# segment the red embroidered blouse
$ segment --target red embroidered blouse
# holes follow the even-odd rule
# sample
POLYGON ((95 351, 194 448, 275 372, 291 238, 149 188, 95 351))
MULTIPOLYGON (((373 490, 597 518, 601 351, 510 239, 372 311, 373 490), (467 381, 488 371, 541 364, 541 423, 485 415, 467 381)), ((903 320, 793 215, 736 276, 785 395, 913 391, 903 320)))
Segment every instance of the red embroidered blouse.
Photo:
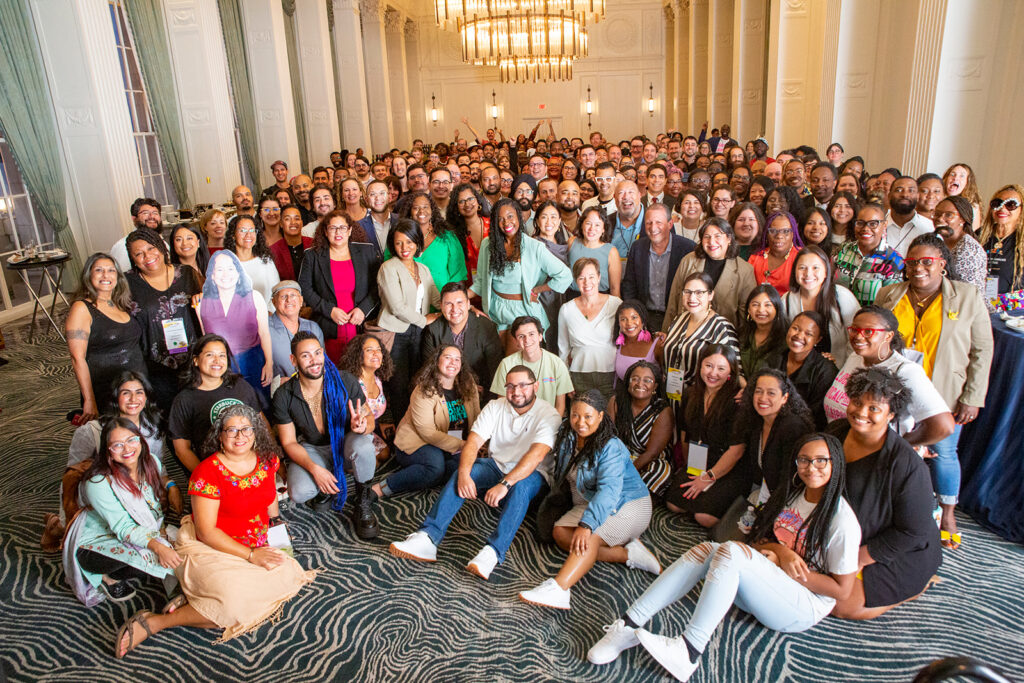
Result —
POLYGON ((259 456, 256 467, 249 473, 243 476, 237 476, 224 466, 219 459, 219 452, 201 462, 191 475, 188 490, 189 494, 220 501, 216 526, 237 541, 251 548, 267 545, 269 522, 268 509, 276 497, 275 475, 280 465, 278 457, 274 454, 269 457, 259 456))

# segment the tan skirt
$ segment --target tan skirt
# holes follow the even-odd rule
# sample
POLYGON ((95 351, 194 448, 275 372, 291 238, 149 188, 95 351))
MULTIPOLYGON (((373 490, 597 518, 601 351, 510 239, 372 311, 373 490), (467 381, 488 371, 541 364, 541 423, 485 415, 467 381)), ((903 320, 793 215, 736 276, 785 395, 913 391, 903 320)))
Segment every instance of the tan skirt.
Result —
POLYGON ((198 540, 191 515, 182 518, 180 533, 175 548, 184 559, 175 572, 190 605, 205 618, 223 628, 222 641, 229 640, 256 628, 266 621, 276 619, 284 603, 298 593, 301 588, 316 578, 318 571, 306 571, 290 556, 278 567, 268 570, 235 556, 214 549, 198 540))

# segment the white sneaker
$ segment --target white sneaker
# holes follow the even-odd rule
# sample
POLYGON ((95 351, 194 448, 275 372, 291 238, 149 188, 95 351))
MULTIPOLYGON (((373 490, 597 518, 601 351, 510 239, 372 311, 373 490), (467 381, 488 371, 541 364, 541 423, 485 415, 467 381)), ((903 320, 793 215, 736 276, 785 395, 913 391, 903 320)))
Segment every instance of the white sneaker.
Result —
POLYGON ((634 539, 625 546, 628 552, 627 567, 646 571, 656 575, 660 575, 662 568, 656 557, 643 545, 639 539, 634 539))
POLYGON ((653 634, 643 629, 637 629, 636 637, 651 656, 678 680, 684 682, 688 680, 698 667, 698 663, 690 661, 687 647, 683 637, 670 638, 653 634))
POLYGON ((437 548, 426 532, 418 531, 409 535, 404 541, 390 543, 389 552, 394 556, 424 562, 432 562, 436 561, 437 548))
POLYGON ((467 570, 485 580, 487 580, 497 563, 498 559, 495 550, 489 545, 485 545, 481 550, 468 564, 466 568, 467 570))
POLYGON ((530 604, 566 610, 570 609, 570 589, 562 589, 554 579, 548 579, 532 590, 524 591, 519 593, 520 600, 530 604))
POLYGON ((591 647, 587 654, 587 660, 593 664, 600 665, 611 663, 624 651, 640 644, 636 636, 636 629, 625 624, 624 620, 620 619, 602 628, 606 633, 600 640, 591 647))

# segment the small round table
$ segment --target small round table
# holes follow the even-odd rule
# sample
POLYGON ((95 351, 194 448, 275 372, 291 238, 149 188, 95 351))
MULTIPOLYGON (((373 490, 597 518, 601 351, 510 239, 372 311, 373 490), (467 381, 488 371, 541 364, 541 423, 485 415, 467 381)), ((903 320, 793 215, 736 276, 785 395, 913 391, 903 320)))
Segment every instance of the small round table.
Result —
POLYGON ((1008 327, 996 314, 992 318, 994 349, 989 382, 984 407, 975 421, 964 426, 958 444, 959 457, 963 476, 959 504, 962 509, 1006 539, 1024 544, 1024 431, 1021 424, 1024 406, 1024 332, 1008 327))
POLYGON ((45 257, 36 257, 14 263, 8 260, 7 266, 9 270, 18 272, 34 302, 29 338, 30 343, 34 335, 36 317, 38 310, 42 310, 58 335, 66 342, 63 332, 53 317, 58 294, 67 307, 69 302, 60 288, 60 284, 65 266, 70 259, 68 253, 59 256, 45 257), (43 285, 48 280, 54 293, 48 312, 42 299, 43 293, 43 285), (33 287, 29 276, 31 271, 37 269, 41 272, 37 286, 33 287), (51 274, 49 268, 57 266, 57 274, 55 279, 51 274))

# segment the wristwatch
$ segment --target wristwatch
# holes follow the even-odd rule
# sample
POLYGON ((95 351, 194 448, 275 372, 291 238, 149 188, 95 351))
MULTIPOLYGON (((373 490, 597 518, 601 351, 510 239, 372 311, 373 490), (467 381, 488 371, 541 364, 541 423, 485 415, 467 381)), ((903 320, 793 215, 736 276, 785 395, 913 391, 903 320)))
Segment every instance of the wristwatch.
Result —
POLYGON ((498 483, 505 486, 507 490, 511 490, 513 486, 513 484, 508 482, 506 479, 503 479, 498 483))

